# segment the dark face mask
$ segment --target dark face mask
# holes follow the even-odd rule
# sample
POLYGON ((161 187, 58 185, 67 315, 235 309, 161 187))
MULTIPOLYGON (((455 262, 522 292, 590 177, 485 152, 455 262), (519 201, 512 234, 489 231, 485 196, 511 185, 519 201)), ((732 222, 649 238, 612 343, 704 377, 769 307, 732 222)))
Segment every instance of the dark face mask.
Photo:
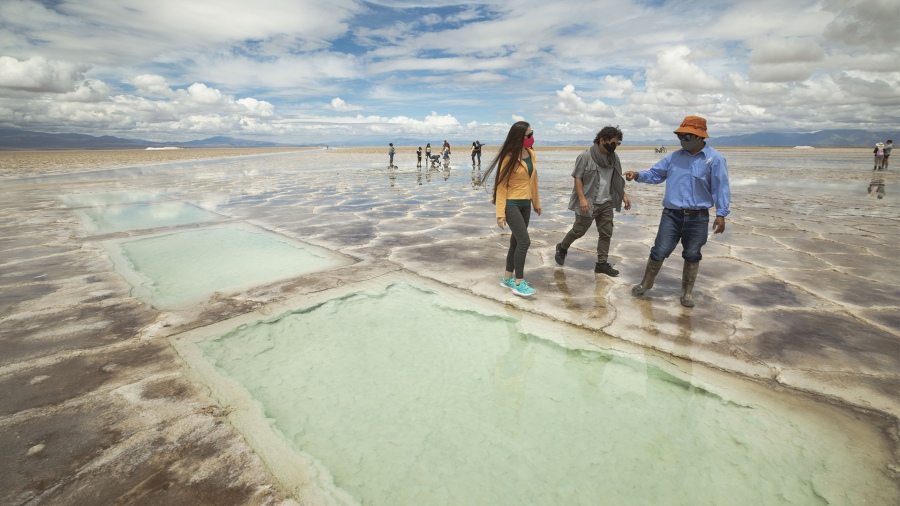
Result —
POLYGON ((690 152, 693 151, 699 147, 701 142, 701 137, 694 136, 691 141, 683 140, 680 141, 681 146, 686 150, 690 152))
POLYGON ((616 150, 618 144, 614 143, 604 143, 606 144, 602 144, 602 146, 607 152, 611 154, 612 153, 616 150))

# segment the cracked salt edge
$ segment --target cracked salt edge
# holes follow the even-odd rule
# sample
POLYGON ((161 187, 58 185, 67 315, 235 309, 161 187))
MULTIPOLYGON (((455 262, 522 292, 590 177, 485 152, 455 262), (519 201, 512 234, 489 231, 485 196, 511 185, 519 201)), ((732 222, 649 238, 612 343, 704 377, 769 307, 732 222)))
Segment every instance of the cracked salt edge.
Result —
POLYGON ((240 383, 220 372, 201 350, 197 343, 224 336, 246 326, 274 323, 288 315, 312 311, 329 301, 362 295, 381 296, 393 285, 402 284, 441 295, 443 307, 488 317, 517 320, 521 333, 552 342, 566 349, 605 353, 631 360, 636 356, 645 357, 647 366, 657 368, 677 382, 691 385, 738 407, 776 411, 789 421, 801 417, 804 423, 818 425, 822 423, 837 424, 856 433, 861 446, 883 449, 883 440, 888 436, 876 426, 859 422, 857 413, 843 406, 824 405, 792 392, 777 392, 753 381, 640 346, 566 324, 547 320, 542 317, 480 298, 411 274, 394 272, 379 277, 306 296, 298 296, 225 321, 170 337, 172 344, 187 364, 188 376, 208 388, 211 394, 221 405, 232 408, 228 418, 244 436, 285 491, 303 503, 316 504, 359 504, 349 493, 335 485, 330 471, 315 458, 299 449, 265 416, 263 408, 240 383), (566 333, 557 331, 565 327, 566 333))

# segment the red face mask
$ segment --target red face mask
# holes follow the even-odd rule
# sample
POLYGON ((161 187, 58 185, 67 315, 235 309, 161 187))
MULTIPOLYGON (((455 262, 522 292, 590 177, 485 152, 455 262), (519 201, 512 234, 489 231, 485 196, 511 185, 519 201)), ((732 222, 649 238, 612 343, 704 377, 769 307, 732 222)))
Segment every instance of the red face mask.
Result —
POLYGON ((523 146, 526 148, 530 148, 533 146, 534 142, 534 138, 533 133, 531 135, 524 138, 523 142, 523 146))

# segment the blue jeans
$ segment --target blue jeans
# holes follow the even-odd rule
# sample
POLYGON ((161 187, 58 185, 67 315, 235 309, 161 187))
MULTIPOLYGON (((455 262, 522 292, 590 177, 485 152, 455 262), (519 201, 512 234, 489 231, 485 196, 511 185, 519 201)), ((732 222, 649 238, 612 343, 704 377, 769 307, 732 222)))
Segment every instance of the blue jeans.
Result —
POLYGON ((685 261, 693 263, 699 262, 702 258, 701 251, 702 246, 707 243, 709 227, 709 210, 702 210, 694 214, 686 214, 678 210, 664 209, 653 248, 650 253, 650 258, 655 261, 665 260, 674 250, 680 241, 683 248, 682 255, 685 261))

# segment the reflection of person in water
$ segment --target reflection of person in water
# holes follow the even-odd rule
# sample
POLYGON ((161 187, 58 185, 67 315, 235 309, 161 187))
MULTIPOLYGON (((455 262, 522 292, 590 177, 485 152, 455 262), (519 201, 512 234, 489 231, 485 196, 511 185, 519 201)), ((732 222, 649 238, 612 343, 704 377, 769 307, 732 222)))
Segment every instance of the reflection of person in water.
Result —
POLYGON ((481 180, 483 177, 483 172, 479 169, 473 168, 471 174, 472 184, 473 188, 477 189, 477 188, 481 187, 481 180))
POLYGON ((884 178, 879 176, 875 176, 872 180, 868 186, 868 197, 874 197, 878 199, 883 199, 885 194, 885 185, 884 178))

